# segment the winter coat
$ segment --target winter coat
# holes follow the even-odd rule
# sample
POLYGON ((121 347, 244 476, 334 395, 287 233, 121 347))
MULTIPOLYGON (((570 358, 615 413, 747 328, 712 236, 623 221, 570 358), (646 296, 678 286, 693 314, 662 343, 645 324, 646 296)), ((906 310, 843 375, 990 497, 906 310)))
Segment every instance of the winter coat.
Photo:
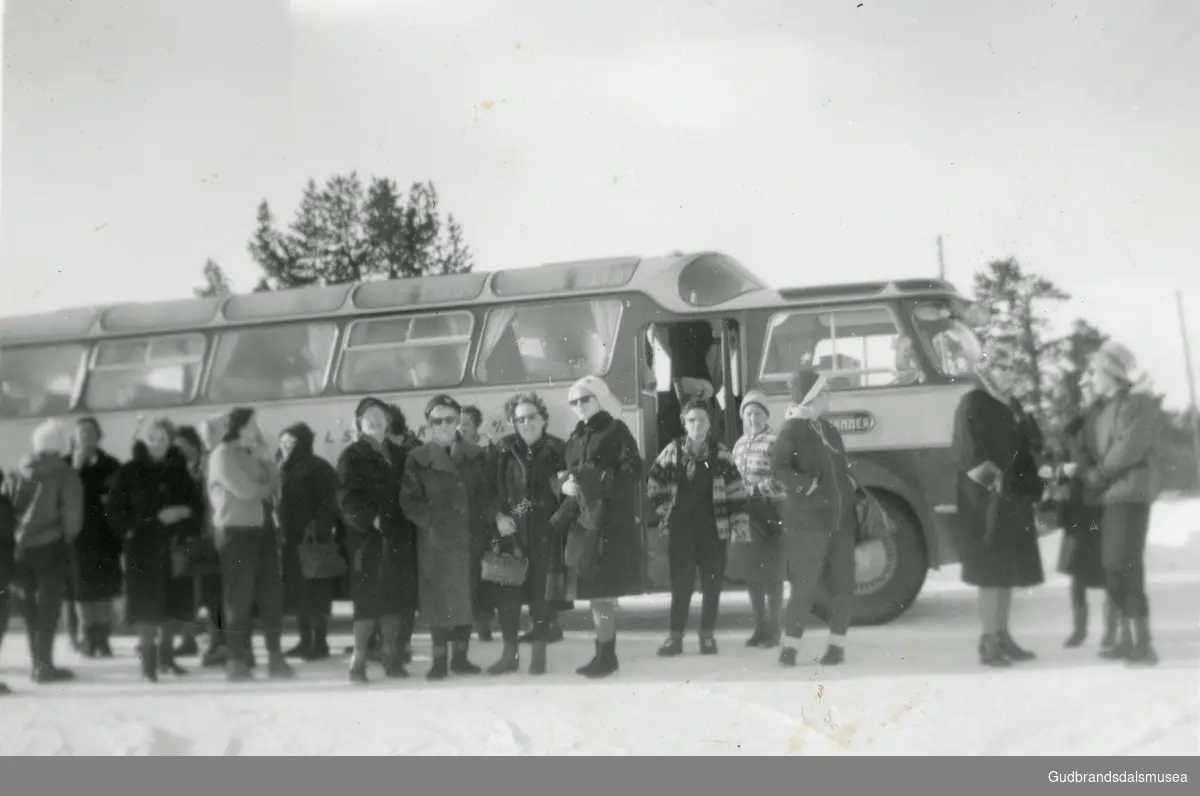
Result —
POLYGON ((1152 396, 1130 391, 1124 391, 1110 399, 1098 401, 1086 412, 1083 432, 1084 468, 1097 468, 1103 480, 1099 489, 1088 489, 1086 497, 1089 503, 1107 505, 1125 503, 1151 504, 1158 496, 1160 486, 1155 457, 1155 448, 1163 421, 1161 410, 1152 396))
POLYGON ((280 467, 281 489, 276 511, 278 517, 284 592, 285 614, 305 616, 326 616, 331 608, 331 583, 327 580, 310 580, 304 577, 299 556, 300 545, 310 535, 316 542, 327 543, 333 542, 338 518, 338 476, 333 466, 314 453, 314 434, 307 425, 301 423, 284 430, 296 439, 296 447, 280 467))
POLYGON ((687 437, 681 437, 668 444, 657 457, 650 470, 648 481, 648 496, 662 521, 660 526, 667 534, 685 530, 699 518, 680 516, 676 509, 679 490, 691 481, 694 468, 707 467, 711 479, 712 495, 703 503, 703 511, 708 515, 703 521, 711 521, 721 542, 726 543, 731 538, 750 541, 749 519, 746 510, 746 493, 744 483, 728 449, 721 443, 711 438, 706 439, 701 453, 694 457, 690 455, 687 437))
MULTIPOLYGON (((584 422, 579 422, 566 443, 566 471, 578 476, 586 469, 598 473, 601 486, 594 502, 598 507, 595 519, 598 531, 598 554, 592 567, 579 577, 574 597, 583 600, 615 598, 642 593, 642 524, 640 508, 643 462, 635 439, 625 424, 604 410, 584 422)), ((566 533, 578 511, 577 501, 568 499, 563 502, 553 521, 560 533, 566 533)), ((583 484, 594 480, 584 478, 583 484)))
POLYGON ((475 581, 481 556, 489 541, 490 518, 495 518, 494 483, 489 483, 490 462, 484 450, 459 438, 449 451, 431 441, 416 449, 407 458, 400 498, 404 512, 417 526, 420 605, 421 615, 431 627, 444 628, 471 625, 474 621, 473 607, 478 585, 475 581))
POLYGON ((509 434, 494 444, 495 495, 497 511, 511 517, 517 526, 516 543, 528 556, 529 566, 523 590, 525 603, 548 599, 547 578, 552 571, 561 571, 564 539, 551 522, 562 498, 557 474, 565 468, 565 442, 547 433, 530 447, 516 434, 509 434))
POLYGON ((1016 405, 1003 402, 981 387, 963 396, 956 413, 953 435, 953 449, 957 464, 958 547, 962 563, 962 581, 980 587, 1012 588, 1038 586, 1044 579, 1035 516, 1035 505, 1043 495, 1044 485, 1039 475, 1036 453, 1042 449, 1043 437, 1035 421, 1016 405), (1002 486, 999 496, 969 477, 968 473, 985 462, 991 462, 1002 471, 1002 486))
POLYGON ((273 463, 259 459, 252 453, 236 443, 221 443, 209 456, 207 482, 213 524, 217 529, 233 528, 264 528, 268 525, 267 502, 275 497, 278 489, 278 473, 273 463))
POLYGON ((110 525, 123 539, 126 561, 126 617, 128 622, 154 624, 169 621, 192 621, 195 617, 193 578, 174 578, 171 563, 171 541, 198 537, 203 531, 205 507, 204 495, 188 469, 182 454, 173 446, 161 462, 153 461, 142 442, 134 445, 133 458, 116 472, 109 495, 106 512, 110 525), (191 509, 191 517, 171 525, 162 525, 157 516, 161 510, 170 506, 185 506, 191 509))
POLYGON ((92 602, 108 600, 118 597, 122 593, 123 575, 121 563, 122 545, 120 536, 109 524, 105 507, 112 481, 120 467, 120 463, 102 450, 98 450, 93 461, 86 464, 78 471, 83 486, 84 500, 84 517, 81 531, 74 544, 76 599, 81 602, 92 602))
POLYGON ((375 619, 416 611, 418 603, 418 582, 416 531, 400 504, 401 487, 406 464, 406 452, 387 441, 380 448, 364 437, 351 444, 340 455, 336 469, 337 501, 346 533, 346 544, 351 566, 351 592, 356 620, 375 619))
POLYGON ((785 579, 785 559, 782 549, 778 491, 771 476, 771 456, 777 436, 771 431, 764 431, 754 436, 744 435, 735 443, 732 453, 733 460, 742 476, 748 492, 747 505, 751 534, 748 541, 734 538, 730 540, 727 574, 733 581, 751 584, 779 583, 785 579))
POLYGON ((26 552, 34 549, 63 543, 72 544, 79 534, 83 525, 84 497, 82 481, 68 463, 55 453, 30 454, 21 459, 17 469, 8 475, 3 488, 11 503, 14 519, 13 536, 16 560, 21 560, 26 552))
POLYGON ((795 417, 788 417, 780 428, 771 452, 771 472, 773 481, 784 495, 779 506, 781 526, 788 533, 810 533, 831 535, 843 533, 856 534, 855 489, 850 477, 849 462, 840 432, 827 421, 795 417))

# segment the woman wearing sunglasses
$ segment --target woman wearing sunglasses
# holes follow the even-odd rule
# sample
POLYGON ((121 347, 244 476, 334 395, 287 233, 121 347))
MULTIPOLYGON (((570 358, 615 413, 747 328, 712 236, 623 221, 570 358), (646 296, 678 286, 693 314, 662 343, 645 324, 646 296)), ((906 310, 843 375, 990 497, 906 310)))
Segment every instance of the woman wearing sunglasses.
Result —
POLYGON ((620 666, 616 655, 616 624, 617 598, 640 592, 641 524, 639 502, 643 464, 634 436, 619 418, 621 404, 603 380, 591 375, 576 382, 569 391, 569 403, 579 420, 566 445, 566 469, 561 475, 563 494, 568 497, 554 517, 555 528, 567 535, 565 592, 554 594, 554 598, 590 600, 596 636, 594 659, 575 671, 586 678, 603 678, 615 673, 620 666))
POLYGON ((991 342, 975 364, 980 386, 963 396, 954 422, 953 447, 957 462, 958 545, 962 562, 962 581, 978 588, 982 634, 978 649, 981 665, 1007 668, 1012 662, 1032 659, 1035 655, 1019 646, 1008 632, 1013 589, 1040 585, 1044 579, 1035 518, 1035 505, 1045 491, 1036 457, 1044 439, 1035 421, 1022 409, 1014 395, 1018 377, 1011 353, 1004 345, 991 342))
POLYGON ((419 599, 421 615, 431 627, 433 662, 427 679, 440 681, 450 674, 473 675, 483 671, 467 658, 474 621, 478 571, 485 546, 489 540, 487 516, 496 516, 488 459, 483 449, 464 440, 457 430, 462 414, 460 405, 451 397, 442 393, 429 400, 425 412, 429 441, 412 451, 408 457, 399 500, 407 517, 418 526, 419 599))

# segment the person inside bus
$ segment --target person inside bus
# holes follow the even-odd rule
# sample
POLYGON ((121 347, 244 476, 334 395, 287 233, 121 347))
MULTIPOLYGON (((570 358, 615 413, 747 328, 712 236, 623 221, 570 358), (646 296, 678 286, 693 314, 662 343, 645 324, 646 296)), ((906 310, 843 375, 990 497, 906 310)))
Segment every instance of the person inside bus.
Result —
POLYGON ((560 534, 568 535, 564 577, 555 579, 554 599, 589 599, 596 636, 594 658, 576 670, 579 675, 595 679, 613 675, 620 669, 616 649, 617 599, 640 592, 641 524, 639 502, 643 464, 636 440, 620 417, 622 404, 600 377, 586 376, 572 385, 567 398, 579 421, 566 443, 565 470, 559 475, 566 498, 552 521, 560 534))
POLYGON ((895 358, 895 366, 897 374, 893 386, 909 386, 920 383, 922 379, 922 374, 920 366, 916 358, 913 340, 907 336, 903 335, 896 338, 894 354, 895 358))
MULTIPOLYGON (((216 571, 195 577, 195 601, 205 611, 208 638, 207 647, 200 661, 203 668, 222 668, 228 659, 223 628, 223 593, 220 572, 216 571)), ((205 508, 202 530, 209 538, 213 536, 212 514, 209 508, 206 486, 207 472, 206 448, 197 429, 189 424, 176 429, 174 444, 183 455, 189 473, 204 494, 205 508)), ((175 650, 175 657, 187 657, 199 654, 195 622, 185 626, 181 643, 175 650)))
POLYGON ((745 430, 734 446, 732 455, 747 490, 748 537, 733 536, 730 540, 728 574, 735 581, 746 584, 755 620, 754 631, 745 644, 749 647, 772 648, 779 645, 781 638, 780 621, 785 573, 785 560, 782 545, 782 531, 778 510, 779 490, 772 478, 771 457, 777 436, 770 430, 766 395, 751 389, 742 401, 741 414, 745 430))
POLYGON ((284 592, 284 613, 296 616, 300 639, 297 644, 285 652, 285 656, 312 662, 330 657, 327 635, 327 626, 332 607, 332 583, 328 578, 309 578, 301 565, 301 544, 328 544, 333 542, 339 507, 337 497, 338 480, 334 467, 314 451, 315 433, 302 421, 284 429, 279 437, 281 487, 276 508, 280 542, 284 592))
POLYGON ((350 669, 350 681, 365 685, 372 638, 378 629, 385 677, 393 679, 406 677, 404 646, 411 637, 418 596, 418 565, 415 529, 400 501, 406 460, 413 454, 389 442, 388 435, 393 430, 394 410, 376 398, 368 397, 359 402, 354 415, 359 438, 342 452, 337 465, 337 502, 346 528, 352 575, 354 654, 350 669))
POLYGON ((182 675, 187 672, 175 662, 174 634, 185 623, 195 620, 194 583, 190 578, 177 578, 172 568, 172 546, 197 538, 202 532, 205 509, 203 492, 190 474, 182 454, 173 444, 175 428, 165 417, 145 419, 139 428, 131 459, 119 469, 114 479, 107 503, 108 520, 124 540, 126 563, 126 620, 137 628, 142 678, 157 683, 159 673, 182 675))
POLYGON ((86 657, 112 658, 113 654, 110 641, 114 622, 113 602, 123 592, 122 547, 120 539, 109 524, 104 508, 111 482, 121 464, 99 446, 103 436, 99 423, 94 417, 86 416, 78 419, 75 424, 71 464, 80 477, 84 491, 84 519, 82 528, 74 543, 75 581, 75 597, 83 629, 80 652, 86 657))
POLYGON ((784 495, 781 511, 790 593, 783 622, 784 637, 779 662, 785 667, 797 666, 800 646, 818 594, 823 585, 829 601, 829 637, 826 651, 820 662, 824 667, 844 663, 847 634, 852 616, 856 581, 855 553, 858 522, 855 506, 855 489, 849 473, 850 465, 840 432, 822 416, 828 411, 830 391, 826 377, 813 369, 800 369, 789 378, 788 387, 791 403, 771 453, 772 478, 784 495))
POLYGON ((31 677, 35 683, 53 683, 75 679, 75 672, 55 665, 53 659, 55 635, 72 572, 73 543, 80 533, 84 518, 84 494, 81 479, 64 458, 70 446, 69 432, 59 420, 43 421, 32 433, 32 452, 21 459, 16 469, 8 473, 2 489, 13 511, 13 569, 11 591, 19 596, 31 654, 31 677))
POLYGON ((668 443, 651 466, 648 481, 648 495, 661 520, 660 525, 667 537, 671 592, 670 633, 657 652, 660 657, 674 657, 683 653, 683 640, 698 572, 702 599, 699 633, 699 648, 702 655, 716 655, 718 650, 714 635, 726 567, 729 538, 749 539, 750 530, 745 507, 746 494, 741 476, 728 449, 712 435, 709 402, 693 400, 684 406, 682 421, 686 435, 668 443))
POLYGON ((253 409, 238 407, 229 412, 224 439, 210 455, 207 483, 217 543, 221 560, 227 641, 230 651, 225 674, 232 683, 251 679, 251 611, 256 608, 268 654, 268 676, 274 679, 290 679, 296 674, 284 657, 281 645, 283 593, 277 538, 270 532, 268 502, 279 490, 279 474, 271 459, 269 447, 257 424, 253 409))
POLYGON ((1090 359, 1087 373, 1099 399, 1087 412, 1084 433, 1084 476, 1089 504, 1102 508, 1101 539, 1108 594, 1119 613, 1119 636, 1115 647, 1100 654, 1109 660, 1124 660, 1135 666, 1154 666, 1159 660, 1152 646, 1144 560, 1151 508, 1160 488, 1155 467, 1156 443, 1163 420, 1159 406, 1152 395, 1135 389, 1136 357, 1125 346, 1109 341, 1090 359))
POLYGON ((547 635, 555 614, 554 604, 548 597, 548 577, 550 572, 561 568, 562 544, 551 523, 560 502, 558 475, 565 467, 565 442, 546 432, 550 413, 537 393, 519 393, 509 398, 505 405, 505 413, 515 431, 496 442, 495 476, 497 513, 494 525, 501 540, 511 540, 528 560, 526 580, 520 587, 496 587, 504 651, 501 658, 488 672, 501 675, 518 669, 519 622, 522 603, 529 604, 533 625, 530 641, 533 645, 529 670, 532 675, 545 674, 547 665, 546 653, 547 635))
MULTIPOLYGON (((483 413, 476 405, 463 406, 458 428, 459 435, 470 444, 480 447, 488 458, 489 468, 494 465, 495 452, 492 440, 480 432, 483 425, 483 413)), ((483 642, 493 641, 492 622, 497 614, 497 607, 489 598, 493 590, 481 588, 481 583, 476 581, 475 627, 478 638, 483 642)), ((496 529, 488 528, 489 534, 496 529)), ((493 479, 489 473, 489 483, 493 479)))
POLYGON ((489 541, 487 516, 494 517, 493 484, 489 482, 490 467, 484 450, 464 440, 457 430, 462 413, 460 405, 449 395, 439 394, 429 400, 425 412, 430 440, 409 454, 399 498, 405 513, 418 527, 419 599, 421 615, 431 628, 433 664, 426 677, 431 680, 443 680, 451 672, 462 675, 479 674, 482 670, 467 658, 475 614, 478 573, 483 550, 489 541))
POLYGON ((982 666, 1007 667, 1014 661, 1031 660, 1035 655, 1017 644, 1009 630, 1013 589, 1039 586, 1044 580, 1034 508, 1045 492, 1036 457, 1044 441, 1036 423, 1019 404, 1015 396, 1018 374, 1011 351, 1003 344, 991 340, 974 366, 981 384, 961 398, 954 422, 952 447, 957 463, 958 546, 962 562, 961 580, 978 589, 982 635, 977 649, 982 666))

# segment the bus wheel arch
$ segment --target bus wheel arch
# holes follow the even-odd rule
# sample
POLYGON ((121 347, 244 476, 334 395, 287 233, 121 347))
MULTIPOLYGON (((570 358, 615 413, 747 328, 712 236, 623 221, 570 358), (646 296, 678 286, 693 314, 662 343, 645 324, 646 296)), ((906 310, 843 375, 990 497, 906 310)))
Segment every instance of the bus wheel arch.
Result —
MULTIPOLYGON (((903 614, 915 602, 923 587, 929 570, 930 553, 924 530, 911 506, 894 492, 874 488, 870 491, 883 503, 896 520, 897 528, 894 534, 886 539, 866 542, 856 549, 856 576, 858 580, 852 622, 853 626, 872 626, 886 624, 903 614)), ((827 597, 823 589, 812 612, 823 621, 828 619, 827 597)))

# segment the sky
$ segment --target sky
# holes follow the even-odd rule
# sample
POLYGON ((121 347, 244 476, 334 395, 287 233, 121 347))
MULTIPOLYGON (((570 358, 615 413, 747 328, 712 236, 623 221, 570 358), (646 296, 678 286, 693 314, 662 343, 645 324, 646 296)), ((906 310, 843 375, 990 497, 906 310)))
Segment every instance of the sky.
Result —
POLYGON ((733 255, 777 287, 937 274, 936 236, 943 235, 948 278, 969 292, 972 274, 991 260, 1011 256, 1056 282, 1074 298, 1051 316, 1060 327, 1082 315, 1128 344, 1173 406, 1187 403, 1187 383, 1174 292, 1183 291, 1195 341, 1200 341, 1200 274, 1194 218, 1200 216, 1200 4, 1194 0, 1020 0, 986 5, 939 0, 861 3, 838 0, 610 0, 604 4, 519 0, 295 0, 6 0, 0 173, 0 316, 98 302, 165 299, 190 295, 206 258, 215 258, 241 290, 257 281, 246 247, 260 199, 290 219, 305 181, 344 172, 436 183, 445 208, 459 220, 481 271, 572 259, 712 248, 733 255))

